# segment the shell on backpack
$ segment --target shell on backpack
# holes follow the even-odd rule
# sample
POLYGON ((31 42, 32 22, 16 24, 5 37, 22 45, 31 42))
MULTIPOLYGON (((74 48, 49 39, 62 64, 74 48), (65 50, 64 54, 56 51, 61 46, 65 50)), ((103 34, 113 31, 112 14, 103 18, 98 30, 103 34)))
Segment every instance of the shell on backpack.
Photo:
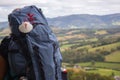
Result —
POLYGON ((30 33, 28 32, 32 31, 33 27, 31 23, 29 22, 23 22, 19 27, 19 31, 23 33, 30 33))

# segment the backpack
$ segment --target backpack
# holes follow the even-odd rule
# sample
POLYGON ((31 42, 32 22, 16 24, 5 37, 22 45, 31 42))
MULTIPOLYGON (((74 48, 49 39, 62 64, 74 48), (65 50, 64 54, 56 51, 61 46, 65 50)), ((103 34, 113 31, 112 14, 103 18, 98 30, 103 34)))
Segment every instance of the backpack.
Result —
POLYGON ((10 68, 11 75, 13 78, 13 80, 20 80, 18 79, 22 76, 24 76, 29 80, 62 80, 61 71, 61 65, 62 57, 60 51, 58 42, 55 35, 52 31, 48 25, 47 21, 42 13, 41 9, 39 9, 35 6, 26 6, 26 7, 19 9, 14 10, 11 14, 8 15, 8 19, 10 26, 11 32, 12 32, 10 36, 10 42, 8 48, 8 61, 10 68), (26 30, 22 29, 25 28, 26 30))

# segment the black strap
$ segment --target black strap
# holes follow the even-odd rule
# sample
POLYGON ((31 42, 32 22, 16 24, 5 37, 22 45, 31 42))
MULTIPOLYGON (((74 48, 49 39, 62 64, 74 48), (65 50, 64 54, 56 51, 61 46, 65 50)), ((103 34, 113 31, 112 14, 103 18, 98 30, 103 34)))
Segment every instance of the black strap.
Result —
MULTIPOLYGON (((21 53, 25 58, 27 63, 26 66, 26 70, 25 73, 26 71, 25 75, 22 76, 28 76, 26 75, 30 72, 28 71, 32 68, 32 63, 31 58, 29 54, 28 48, 25 36, 20 37, 12 36, 14 42, 15 40, 16 44, 18 44, 19 49, 20 47, 21 53), (27 68, 31 68, 29 69, 27 68)), ((16 49, 15 51, 17 51, 16 49)), ((20 73, 20 75, 21 75, 21 74, 20 73)))
POLYGON ((30 61, 30 54, 29 56, 28 51, 26 41, 24 37, 23 38, 19 37, 13 37, 13 39, 18 45, 18 46, 22 52, 22 54, 28 62, 29 59, 30 61))
POLYGON ((54 53, 53 57, 55 65, 55 76, 56 80, 58 80, 58 76, 57 67, 57 63, 55 57, 56 59, 55 55, 57 48, 57 46, 54 42, 53 46, 54 50, 53 54, 54 53))
POLYGON ((8 36, 7 36, 1 41, 0 48, 0 54, 7 62, 8 60, 8 48, 11 38, 8 36))

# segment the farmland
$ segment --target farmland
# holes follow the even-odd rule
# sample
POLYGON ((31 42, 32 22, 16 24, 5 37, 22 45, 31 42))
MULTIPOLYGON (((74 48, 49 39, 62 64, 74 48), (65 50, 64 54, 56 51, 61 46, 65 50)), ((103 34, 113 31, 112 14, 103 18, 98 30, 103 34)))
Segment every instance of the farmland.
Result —
POLYGON ((94 61, 95 63, 94 67, 97 69, 93 70, 88 70, 85 72, 92 73, 98 73, 102 75, 106 75, 109 76, 113 74, 116 75, 120 75, 120 42, 120 29, 72 29, 68 30, 62 30, 57 31, 57 33, 54 31, 55 32, 59 40, 62 53, 63 57, 63 62, 67 63, 63 66, 66 66, 71 67, 71 65, 74 66, 76 64, 82 67, 83 68, 87 67, 91 68, 92 66, 91 62, 94 61), (81 37, 76 36, 77 34, 82 35, 81 37), (66 38, 68 36, 71 38, 66 38), (59 39, 60 36, 61 39, 59 39))
POLYGON ((112 53, 111 54, 106 56, 106 61, 111 62, 120 62, 120 51, 118 51, 120 50, 116 51, 112 53))
MULTIPOLYGON (((114 69, 118 70, 119 69, 120 71, 120 63, 114 63, 102 62, 95 62, 95 65, 94 66, 98 68, 113 69, 116 70, 114 69)), ((92 66, 91 62, 86 62, 84 63, 80 63, 79 65, 83 67, 91 67, 92 66)))

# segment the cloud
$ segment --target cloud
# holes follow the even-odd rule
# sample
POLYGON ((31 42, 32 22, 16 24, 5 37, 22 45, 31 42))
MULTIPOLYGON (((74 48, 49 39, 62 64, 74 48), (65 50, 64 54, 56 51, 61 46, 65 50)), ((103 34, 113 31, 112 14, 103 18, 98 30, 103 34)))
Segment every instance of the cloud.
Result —
POLYGON ((0 21, 3 20, 7 20, 7 15, 14 9, 18 7, 22 7, 28 5, 36 5, 37 7, 41 7, 45 16, 50 17, 62 16, 66 15, 75 14, 96 14, 100 15, 109 14, 116 13, 120 13, 120 0, 6 0, 8 1, 3 0, 2 2, 1 0, 0 7, 0 21))

